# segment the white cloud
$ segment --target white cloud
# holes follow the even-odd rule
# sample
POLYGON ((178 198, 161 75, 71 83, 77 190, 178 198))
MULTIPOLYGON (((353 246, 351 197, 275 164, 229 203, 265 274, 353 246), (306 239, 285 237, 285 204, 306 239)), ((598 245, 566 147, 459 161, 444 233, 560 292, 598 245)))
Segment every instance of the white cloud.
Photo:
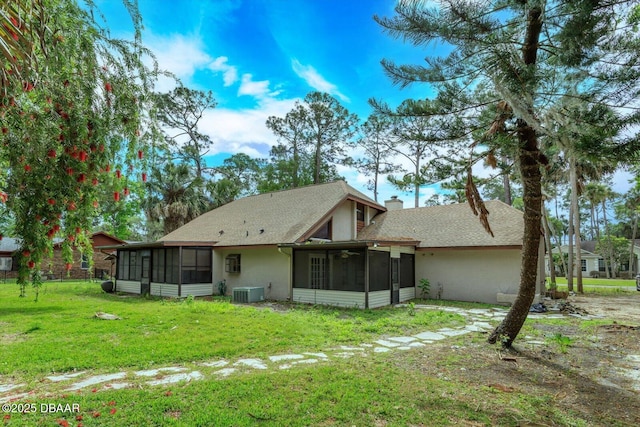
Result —
POLYGON ((263 98, 269 94, 269 80, 257 81, 252 81, 252 74, 243 74, 240 86, 238 90, 238 95, 246 95, 253 96, 257 98, 263 98))
POLYGON ((349 98, 343 94, 338 90, 337 86, 329 82, 313 67, 309 65, 303 65, 296 59, 292 59, 292 68, 295 73, 304 80, 310 86, 318 91, 327 93, 336 96, 346 102, 350 102, 349 98))
POLYGON ((224 85, 226 87, 230 86, 235 83, 238 79, 238 74, 236 66, 232 66, 227 63, 228 59, 226 56, 221 56, 216 58, 213 62, 208 65, 209 69, 216 72, 222 72, 224 85))
MULTIPOLYGON (((200 37, 189 37, 179 34, 171 35, 166 37, 149 34, 145 36, 145 43, 155 54, 160 70, 168 71, 176 75, 185 85, 189 84, 196 70, 204 67, 213 60, 204 50, 200 37)), ((166 78, 161 78, 157 85, 157 90, 162 91, 167 91, 175 87, 175 83, 172 79, 166 78)))
POLYGON ((235 154, 240 152, 256 157, 266 157, 266 150, 277 143, 276 137, 265 125, 267 118, 272 115, 283 116, 293 108, 296 99, 279 100, 267 97, 260 102, 256 108, 235 109, 219 108, 206 112, 201 123, 200 130, 204 133, 210 135, 214 143, 210 154, 216 154, 221 152, 235 154), (264 152, 260 152, 256 146, 264 145, 264 152))

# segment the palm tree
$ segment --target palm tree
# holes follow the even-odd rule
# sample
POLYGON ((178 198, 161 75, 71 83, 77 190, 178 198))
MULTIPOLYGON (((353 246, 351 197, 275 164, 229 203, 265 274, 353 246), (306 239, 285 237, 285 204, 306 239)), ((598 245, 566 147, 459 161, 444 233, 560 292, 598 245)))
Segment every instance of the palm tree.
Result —
POLYGON ((149 196, 146 207, 147 216, 151 221, 162 222, 164 234, 168 234, 205 212, 209 206, 209 201, 204 192, 203 180, 194 174, 192 169, 185 163, 177 164, 167 161, 158 167, 153 167, 148 185, 149 191, 149 196))

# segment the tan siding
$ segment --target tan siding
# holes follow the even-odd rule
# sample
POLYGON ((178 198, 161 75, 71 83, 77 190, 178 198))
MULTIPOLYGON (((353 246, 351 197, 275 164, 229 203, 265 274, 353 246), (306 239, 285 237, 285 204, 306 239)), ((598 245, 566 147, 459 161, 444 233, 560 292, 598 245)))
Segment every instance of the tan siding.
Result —
POLYGON ((293 288, 293 302, 316 304, 349 307, 365 308, 365 294, 361 292, 335 291, 293 288))
POLYGON ((410 287, 408 288, 400 288, 400 296, 399 298, 400 302, 408 301, 409 300, 414 299, 416 296, 416 288, 414 287, 410 287))
POLYGON ((156 283, 151 283, 151 295, 155 296, 168 297, 178 297, 178 284, 156 283))
POLYGON ((130 281, 116 280, 116 292, 122 292, 129 293, 140 294, 141 289, 140 282, 130 281))
POLYGON ((391 303, 390 294, 391 291, 387 290, 382 291, 369 292, 369 308, 374 308, 386 306, 391 303))
MULTIPOLYGON (((182 296, 184 297, 189 295, 198 296, 208 296, 213 294, 213 284, 189 284, 187 285, 182 285, 182 296)), ((217 293, 217 288, 216 291, 217 293)))

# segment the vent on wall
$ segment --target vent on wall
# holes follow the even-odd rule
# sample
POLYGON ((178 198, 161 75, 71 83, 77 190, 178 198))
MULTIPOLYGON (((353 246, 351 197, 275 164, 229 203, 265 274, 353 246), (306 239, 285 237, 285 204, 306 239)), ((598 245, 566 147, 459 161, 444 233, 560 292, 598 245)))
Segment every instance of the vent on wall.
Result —
POLYGON ((255 302, 264 301, 264 287, 239 287, 233 289, 233 297, 232 295, 233 302, 240 303, 251 303, 255 302))

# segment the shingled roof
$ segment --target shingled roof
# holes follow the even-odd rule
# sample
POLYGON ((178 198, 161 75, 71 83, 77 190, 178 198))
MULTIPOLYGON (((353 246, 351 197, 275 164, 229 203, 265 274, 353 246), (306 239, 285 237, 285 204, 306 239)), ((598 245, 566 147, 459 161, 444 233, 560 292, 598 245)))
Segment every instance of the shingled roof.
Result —
POLYGON ((375 217, 373 223, 361 231, 358 236, 359 240, 376 240, 380 241, 391 240, 412 239, 420 242, 418 247, 422 248, 481 247, 513 247, 522 245, 524 224, 522 212, 515 209, 500 201, 490 201, 485 203, 489 213, 488 219, 495 238, 487 233, 471 210, 468 203, 408 209, 390 210, 375 217))
POLYGON ((251 196, 236 200, 206 213, 160 239, 161 243, 188 242, 192 244, 200 242, 220 246, 269 245, 299 242, 309 231, 321 225, 344 200, 354 200, 384 211, 383 207, 362 193, 341 181, 335 182, 251 196))

